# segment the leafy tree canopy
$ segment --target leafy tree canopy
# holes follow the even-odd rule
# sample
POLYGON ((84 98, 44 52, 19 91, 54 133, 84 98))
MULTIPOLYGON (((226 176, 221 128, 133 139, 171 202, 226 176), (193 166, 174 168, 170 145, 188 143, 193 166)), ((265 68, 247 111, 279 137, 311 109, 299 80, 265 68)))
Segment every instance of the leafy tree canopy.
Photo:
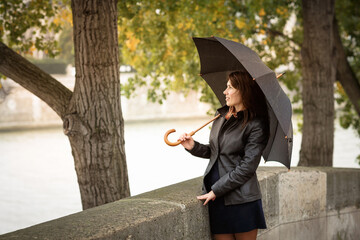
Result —
POLYGON ((60 32, 63 19, 62 12, 60 8, 59 2, 55 1, 29 0, 31 1, 16 0, 0 1, 0 40, 16 51, 24 55, 27 54, 32 55, 35 50, 41 50, 50 57, 56 56, 59 52, 58 45, 55 39, 55 34, 60 32))
MULTIPOLYGON (((124 87, 124 92, 128 95, 139 85, 145 84, 144 77, 150 76, 151 82, 148 96, 150 100, 160 102, 170 90, 177 90, 186 91, 190 89, 201 90, 203 94, 202 100, 216 105, 217 101, 211 91, 199 75, 199 61, 196 49, 191 37, 217 36, 244 43, 257 51, 270 68, 275 69, 291 62, 297 66, 288 69, 282 80, 290 90, 298 89, 298 81, 300 76, 298 64, 298 55, 301 30, 297 24, 290 27, 293 36, 286 36, 283 32, 292 13, 298 11, 297 5, 288 1, 231 1, 227 0, 201 1, 191 1, 187 0, 175 1, 164 1, 160 0, 150 1, 132 0, 134 1, 122 1, 119 5, 119 33, 120 43, 124 43, 122 47, 122 60, 136 69, 139 74, 124 87)), ((298 101, 299 95, 295 94, 294 100, 298 101)))

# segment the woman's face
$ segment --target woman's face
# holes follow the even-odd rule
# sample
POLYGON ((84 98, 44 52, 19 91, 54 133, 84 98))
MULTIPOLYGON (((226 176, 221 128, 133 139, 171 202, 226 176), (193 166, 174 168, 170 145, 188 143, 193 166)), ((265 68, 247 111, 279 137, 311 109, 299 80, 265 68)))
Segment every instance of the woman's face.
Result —
POLYGON ((241 96, 240 91, 234 88, 231 84, 230 79, 227 83, 227 87, 223 93, 224 93, 226 101, 227 106, 234 106, 237 111, 243 110, 243 106, 241 96))

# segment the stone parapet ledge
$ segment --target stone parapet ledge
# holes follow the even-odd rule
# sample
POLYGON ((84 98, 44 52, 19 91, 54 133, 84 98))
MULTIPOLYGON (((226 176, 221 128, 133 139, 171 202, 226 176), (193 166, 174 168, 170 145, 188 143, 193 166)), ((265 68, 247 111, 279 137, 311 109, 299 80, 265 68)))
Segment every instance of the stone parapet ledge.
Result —
POLYGON ((339 240, 346 239, 357 239, 360 234, 360 228, 357 226, 360 221, 360 169, 352 169, 325 167, 307 168, 309 167, 296 167, 288 171, 281 168, 259 168, 258 175, 263 196, 262 200, 268 229, 259 231, 258 239, 262 240, 273 239, 290 239, 294 240, 299 239, 335 239, 339 240))
MULTIPOLYGON (((260 167, 257 172, 263 196, 262 200, 268 229, 259 231, 258 239, 356 239, 360 234, 360 229, 357 224, 360 220, 360 169, 320 168, 293 168, 288 172, 286 168, 266 167, 260 167)), ((203 206, 195 197, 201 193, 202 177, 194 179, 90 209, 61 218, 0 236, 0 239, 211 239, 209 227, 207 207, 203 206)))
POLYGON ((68 239, 140 239, 209 239, 210 237, 208 222, 208 215, 207 210, 195 197, 201 193, 202 178, 198 178, 187 181, 121 200, 90 209, 64 217, 0 236, 0 240, 22 239, 68 239))

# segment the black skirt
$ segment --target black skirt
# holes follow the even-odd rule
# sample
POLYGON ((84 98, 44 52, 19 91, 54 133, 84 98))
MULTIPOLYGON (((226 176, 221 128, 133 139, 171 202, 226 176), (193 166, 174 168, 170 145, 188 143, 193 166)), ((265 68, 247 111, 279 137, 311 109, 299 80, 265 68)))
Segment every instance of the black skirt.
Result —
MULTIPOLYGON (((264 215, 262 205, 261 199, 254 201, 236 205, 230 205, 226 206, 224 203, 224 197, 218 197, 214 201, 210 201, 208 205, 210 221, 210 226, 212 234, 225 234, 247 232, 256 229, 266 229, 266 224, 264 215)), ((207 189, 211 189, 211 187, 219 178, 218 163, 216 162, 211 170, 209 174, 206 178, 205 184, 207 189)))

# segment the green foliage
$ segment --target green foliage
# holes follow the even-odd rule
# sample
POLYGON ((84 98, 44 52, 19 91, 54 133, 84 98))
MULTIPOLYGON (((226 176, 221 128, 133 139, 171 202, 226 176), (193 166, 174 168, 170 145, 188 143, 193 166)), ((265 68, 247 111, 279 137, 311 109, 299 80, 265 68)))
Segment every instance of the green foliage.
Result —
POLYGON ((55 1, 29 0, 31 1, 16 0, 0 1, 0 40, 19 53, 31 55, 36 49, 44 51, 48 56, 53 57, 59 53, 57 43, 58 42, 54 41, 55 34, 61 30, 61 26, 57 21, 50 21, 56 19, 56 15, 59 9, 59 5, 52 3, 55 1))
POLYGON ((335 9, 336 11, 336 18, 337 18, 341 33, 343 46, 345 47, 349 62, 354 70, 359 80, 360 74, 359 70, 360 66, 360 10, 358 6, 358 1, 352 0, 345 0, 343 1, 336 1, 335 9))
POLYGON ((340 84, 338 82, 337 86, 335 99, 338 105, 338 109, 337 113, 339 120, 341 126, 346 129, 350 127, 351 127, 355 130, 356 130, 358 136, 360 137, 360 116, 356 113, 354 108, 344 91, 340 84))
MULTIPOLYGON (((227 0, 199 1, 182 0, 178 1, 164 1, 158 0, 150 1, 131 0, 133 1, 121 1, 118 6, 119 14, 119 42, 124 44, 121 46, 122 54, 122 61, 134 67, 137 71, 139 78, 151 77, 152 82, 147 84, 150 89, 148 98, 153 101, 158 101, 166 96, 170 90, 180 91, 199 90, 202 94, 201 100, 212 104, 218 107, 219 104, 212 92, 198 74, 200 70, 198 54, 191 38, 196 37, 217 36, 244 43, 257 51, 270 68, 275 69, 280 66, 284 66, 293 61, 298 61, 299 57, 299 39, 290 38, 282 33, 284 29, 292 11, 297 11, 296 5, 288 1, 245 1, 239 2, 227 0)), ((281 79, 288 88, 292 90, 299 89, 298 85, 301 75, 297 68, 287 70, 287 74, 281 79)), ((123 89, 127 91, 126 96, 131 96, 131 91, 136 88, 123 86, 123 89)), ((298 32, 299 26, 294 25, 293 32, 298 32)), ((295 94, 295 99, 300 100, 299 96, 295 94)), ((133 85, 134 81, 127 84, 133 85)))

